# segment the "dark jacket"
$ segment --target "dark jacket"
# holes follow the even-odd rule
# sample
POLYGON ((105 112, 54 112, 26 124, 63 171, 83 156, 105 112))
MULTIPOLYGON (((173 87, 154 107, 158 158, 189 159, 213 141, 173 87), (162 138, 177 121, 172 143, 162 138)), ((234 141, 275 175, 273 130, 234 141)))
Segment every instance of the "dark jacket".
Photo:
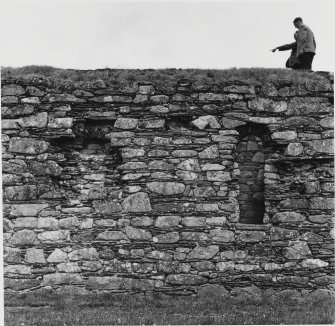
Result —
POLYGON ((289 58, 286 63, 286 67, 289 68, 295 69, 299 68, 300 65, 297 56, 297 42, 293 42, 293 43, 288 44, 277 47, 278 50, 281 51, 292 50, 289 58))

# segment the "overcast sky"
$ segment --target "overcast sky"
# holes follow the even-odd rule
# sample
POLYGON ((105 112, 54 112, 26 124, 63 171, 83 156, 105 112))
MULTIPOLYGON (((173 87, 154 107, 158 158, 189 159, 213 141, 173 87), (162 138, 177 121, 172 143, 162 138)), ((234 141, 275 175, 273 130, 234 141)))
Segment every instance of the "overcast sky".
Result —
POLYGON ((277 46, 292 42, 295 29, 292 22, 295 17, 301 16, 305 22, 314 32, 317 44, 317 51, 313 66, 313 70, 334 70, 334 18, 335 0, 276 0, 256 1, 252 0, 210 1, 163 1, 65 0, 1 0, 1 65, 17 67, 28 65, 49 65, 62 68, 91 69, 104 68, 199 68, 222 69, 234 67, 283 67, 289 55, 289 51, 272 53, 269 50, 277 46))

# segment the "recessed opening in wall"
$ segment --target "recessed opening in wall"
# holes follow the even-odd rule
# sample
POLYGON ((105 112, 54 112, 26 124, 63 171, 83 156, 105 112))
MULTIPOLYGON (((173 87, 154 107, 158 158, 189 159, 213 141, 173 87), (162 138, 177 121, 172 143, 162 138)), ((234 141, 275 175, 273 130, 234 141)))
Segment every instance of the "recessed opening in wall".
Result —
POLYGON ((240 211, 240 218, 238 222, 248 224, 262 224, 265 212, 264 185, 264 168, 266 155, 271 151, 270 139, 270 135, 267 128, 263 125, 255 124, 248 124, 237 128, 240 135, 240 141, 236 149, 237 157, 237 161, 239 165, 240 172, 238 184, 239 186, 239 192, 238 199, 240 211))

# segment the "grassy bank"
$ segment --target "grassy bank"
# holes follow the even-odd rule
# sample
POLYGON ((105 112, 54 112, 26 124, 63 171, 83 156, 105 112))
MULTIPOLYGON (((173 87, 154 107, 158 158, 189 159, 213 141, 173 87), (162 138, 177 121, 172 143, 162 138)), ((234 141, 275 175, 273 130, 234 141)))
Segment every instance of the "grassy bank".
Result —
POLYGON ((314 298, 304 297, 297 300, 277 300, 265 299, 258 301, 235 299, 209 296, 204 298, 185 296, 176 297, 162 296, 127 295, 113 295, 109 294, 86 296, 56 295, 51 293, 49 298, 42 296, 24 296, 19 299, 7 298, 5 310, 5 325, 41 325, 45 326, 68 325, 181 325, 214 324, 218 325, 269 324, 333 324, 335 320, 334 299, 328 298, 314 298))
POLYGON ((243 80, 252 84, 262 83, 280 79, 285 79, 296 84, 311 80, 323 79, 322 75, 306 72, 286 69, 264 68, 233 68, 220 70, 210 69, 112 69, 108 68, 102 69, 88 70, 63 69, 47 66, 27 66, 19 68, 7 67, 2 67, 1 72, 2 78, 9 76, 17 77, 28 76, 42 76, 50 78, 69 80, 74 82, 102 80, 109 84, 128 84, 137 81, 149 82, 174 83, 178 80, 186 79, 201 83, 213 83, 213 81, 218 84, 231 80, 243 80))

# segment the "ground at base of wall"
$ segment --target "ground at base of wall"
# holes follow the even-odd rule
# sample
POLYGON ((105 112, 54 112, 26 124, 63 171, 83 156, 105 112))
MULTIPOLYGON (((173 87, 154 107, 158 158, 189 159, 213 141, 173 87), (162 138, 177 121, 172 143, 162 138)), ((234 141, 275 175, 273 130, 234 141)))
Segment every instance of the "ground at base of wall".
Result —
POLYGON ((326 290, 316 290, 312 292, 300 292, 293 290, 285 290, 275 293, 270 291, 257 296, 240 293, 236 296, 228 295, 221 295, 217 293, 203 292, 195 296, 171 296, 160 294, 134 294, 90 293, 89 295, 51 292, 37 293, 5 294, 5 325, 93 325, 144 325, 157 324, 161 325, 200 324, 237 324, 333 324, 335 320, 335 298, 334 293, 326 290))

